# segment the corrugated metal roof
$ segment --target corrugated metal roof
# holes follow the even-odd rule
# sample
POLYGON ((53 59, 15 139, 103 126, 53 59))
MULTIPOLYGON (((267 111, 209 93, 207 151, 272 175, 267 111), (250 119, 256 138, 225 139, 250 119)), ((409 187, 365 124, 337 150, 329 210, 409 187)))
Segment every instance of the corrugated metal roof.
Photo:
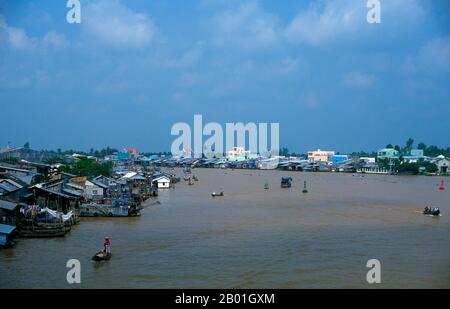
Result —
POLYGON ((83 190, 84 190, 84 187, 80 185, 76 184, 72 182, 68 182, 66 185, 76 189, 83 190))
POLYGON ((164 175, 159 177, 158 177, 152 180, 152 182, 158 181, 164 179, 168 180, 170 183, 170 178, 164 175))
POLYGON ((37 174, 35 175, 39 174, 32 171, 24 169, 20 169, 6 166, 2 165, 1 164, 0 169, 3 169, 13 171, 20 172, 28 174, 37 174))
POLYGON ((136 175, 132 177, 131 178, 131 179, 136 180, 146 180, 146 178, 140 175, 136 175))
POLYGON ((125 179, 130 178, 134 176, 138 174, 135 172, 129 172, 125 174, 122 178, 127 178, 125 179))
POLYGON ((3 185, 5 184, 0 183, 0 189, 2 189, 8 192, 10 192, 14 190, 9 186, 3 185))
POLYGON ((0 200, 0 208, 3 209, 10 210, 10 211, 14 210, 17 206, 17 205, 18 204, 14 203, 4 200, 0 200))
POLYGON ((5 234, 11 234, 16 228, 17 227, 9 225, 1 224, 0 225, 0 233, 5 234))
POLYGON ((62 193, 54 191, 41 187, 35 187, 38 189, 46 192, 50 194, 52 194, 63 197, 64 198, 72 198, 72 197, 62 193))
POLYGON ((91 180, 91 182, 99 187, 103 188, 104 189, 108 189, 109 187, 109 186, 105 184, 100 182, 101 181, 97 181, 91 180))
POLYGON ((65 188, 63 190, 64 194, 65 193, 76 196, 80 197, 83 196, 82 193, 81 193, 77 191, 65 188))
POLYGON ((22 188, 23 186, 13 180, 9 179, 0 179, 0 183, 5 182, 9 184, 18 188, 22 188))

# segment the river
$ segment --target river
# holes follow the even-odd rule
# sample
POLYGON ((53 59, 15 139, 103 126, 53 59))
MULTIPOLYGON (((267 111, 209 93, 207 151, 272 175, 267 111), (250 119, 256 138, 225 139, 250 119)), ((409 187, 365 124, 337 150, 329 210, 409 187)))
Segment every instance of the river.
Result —
POLYGON ((83 218, 65 238, 43 239, 19 239, 13 249, 0 250, 0 288, 280 288, 450 288, 450 191, 439 192, 438 186, 441 179, 437 177, 342 174, 336 173, 308 173, 281 171, 193 169, 199 181, 190 187, 184 180, 169 190, 160 190, 159 197, 148 200, 139 218, 83 218), (66 280, 66 261, 77 258, 81 264, 81 284, 69 285, 66 280), (378 259, 381 263, 381 284, 369 285, 366 280, 368 259, 378 259), (105 235, 110 237, 113 256, 109 262, 96 263, 91 261, 92 255, 102 247, 105 235), (423 215, 419 212, 427 204, 441 207, 442 216, 436 218, 423 215), (292 176, 294 186, 288 190, 280 188, 281 176, 292 176), (225 196, 212 198, 211 192, 224 190, 225 196), (309 194, 300 193, 306 180, 309 194), (266 180, 270 187, 268 191, 263 188, 266 180))

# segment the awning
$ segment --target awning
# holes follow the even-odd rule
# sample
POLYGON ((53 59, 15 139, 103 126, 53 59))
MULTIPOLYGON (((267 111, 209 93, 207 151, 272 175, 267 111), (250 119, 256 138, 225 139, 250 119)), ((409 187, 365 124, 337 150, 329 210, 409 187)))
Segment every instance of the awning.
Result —
POLYGON ((17 203, 13 203, 5 200, 0 200, 0 209, 3 209, 7 210, 12 211, 19 205, 17 203))
POLYGON ((3 224, 0 224, 0 233, 9 235, 10 234, 16 229, 16 226, 7 225, 3 224))

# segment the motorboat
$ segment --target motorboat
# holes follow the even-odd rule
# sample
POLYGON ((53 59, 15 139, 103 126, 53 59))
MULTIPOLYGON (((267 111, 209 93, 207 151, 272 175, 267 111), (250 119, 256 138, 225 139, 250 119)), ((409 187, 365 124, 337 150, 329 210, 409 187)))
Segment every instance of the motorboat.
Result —
POLYGON ((425 207, 424 211, 423 212, 424 215, 426 215, 439 216, 440 214, 440 209, 437 207, 425 207))
POLYGON ((292 178, 290 177, 282 177, 281 180, 281 187, 284 188, 290 188, 292 185, 292 178))

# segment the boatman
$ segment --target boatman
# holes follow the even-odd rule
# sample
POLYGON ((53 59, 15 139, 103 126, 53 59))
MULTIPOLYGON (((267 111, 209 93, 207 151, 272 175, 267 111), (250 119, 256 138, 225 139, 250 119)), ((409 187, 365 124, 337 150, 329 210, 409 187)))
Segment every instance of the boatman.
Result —
POLYGON ((105 237, 104 247, 105 253, 105 254, 109 254, 110 252, 110 242, 109 237, 105 237))

